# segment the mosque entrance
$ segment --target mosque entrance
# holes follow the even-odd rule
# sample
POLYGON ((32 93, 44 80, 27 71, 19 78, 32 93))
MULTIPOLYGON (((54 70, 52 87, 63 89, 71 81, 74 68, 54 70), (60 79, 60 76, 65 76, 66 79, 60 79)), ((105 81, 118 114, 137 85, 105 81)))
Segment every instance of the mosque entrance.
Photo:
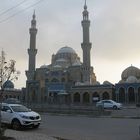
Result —
POLYGON ((54 104, 52 103, 57 103, 57 93, 55 92, 50 92, 49 95, 49 103, 54 104))

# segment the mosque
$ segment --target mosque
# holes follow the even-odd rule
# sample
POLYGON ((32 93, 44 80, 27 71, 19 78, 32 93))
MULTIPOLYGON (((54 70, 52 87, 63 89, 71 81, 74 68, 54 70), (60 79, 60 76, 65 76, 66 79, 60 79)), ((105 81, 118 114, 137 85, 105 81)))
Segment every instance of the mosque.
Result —
POLYGON ((0 89, 0 92, 3 92, 2 94, 3 98, 3 100, 5 100, 9 98, 15 98, 19 100, 22 100, 22 90, 20 89, 16 89, 13 82, 9 80, 7 80, 3 85, 4 90, 2 91, 0 89))
POLYGON ((37 52, 36 43, 36 36, 37 32, 36 23, 36 17, 34 12, 33 17, 31 22, 31 26, 29 30, 30 36, 30 46, 28 50, 29 60, 28 70, 26 70, 27 82, 26 80, 25 98, 26 103, 39 103, 62 104, 92 104, 102 99, 111 99, 115 100, 119 102, 127 103, 131 102, 136 103, 140 103, 140 69, 133 66, 129 67, 122 72, 122 78, 119 83, 114 85, 108 81, 104 81, 102 85, 96 80, 96 76, 94 72, 94 68, 91 66, 90 57, 90 52, 92 47, 92 43, 90 41, 90 28, 89 11, 88 13, 86 2, 85 2, 83 14, 83 19, 81 23, 83 31, 83 41, 81 44, 81 48, 83 52, 83 59, 81 62, 80 58, 73 48, 69 47, 70 46, 65 46, 59 49, 56 54, 53 54, 51 58, 51 63, 47 65, 43 65, 39 68, 36 68, 36 56, 37 52))

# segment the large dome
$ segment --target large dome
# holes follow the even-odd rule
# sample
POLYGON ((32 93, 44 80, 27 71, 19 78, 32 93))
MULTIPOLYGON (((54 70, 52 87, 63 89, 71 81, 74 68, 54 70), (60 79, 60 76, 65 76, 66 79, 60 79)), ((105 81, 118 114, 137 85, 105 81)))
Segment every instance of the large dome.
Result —
POLYGON ((66 46, 64 47, 62 47, 62 48, 58 50, 57 54, 64 53, 69 53, 76 54, 75 50, 70 47, 66 46))
POLYGON ((67 67, 72 66, 73 63, 78 59, 80 62, 80 59, 74 49, 71 48, 67 46, 60 48, 57 52, 55 56, 53 53, 52 58, 52 65, 54 66, 55 65, 59 65, 66 68, 67 67))
POLYGON ((122 80, 126 80, 128 77, 133 76, 137 78, 138 79, 140 79, 140 69, 133 66, 131 66, 127 68, 122 72, 121 78, 122 76, 122 80))

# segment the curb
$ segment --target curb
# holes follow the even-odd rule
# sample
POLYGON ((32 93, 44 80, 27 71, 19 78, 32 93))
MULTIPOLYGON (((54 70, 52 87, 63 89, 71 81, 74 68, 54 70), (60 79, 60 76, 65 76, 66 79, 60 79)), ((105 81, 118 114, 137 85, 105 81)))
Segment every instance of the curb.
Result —
POLYGON ((40 133, 31 132, 27 131, 19 131, 8 129, 6 129, 5 134, 5 136, 7 136, 15 138, 17 140, 58 140, 56 138, 50 137, 44 134, 40 133))

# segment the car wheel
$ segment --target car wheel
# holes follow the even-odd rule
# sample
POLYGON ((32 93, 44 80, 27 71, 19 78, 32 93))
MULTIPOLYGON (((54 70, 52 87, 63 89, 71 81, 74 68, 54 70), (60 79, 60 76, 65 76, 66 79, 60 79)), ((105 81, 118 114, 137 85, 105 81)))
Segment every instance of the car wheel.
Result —
POLYGON ((114 108, 112 109, 117 110, 118 109, 116 105, 112 107, 114 108))
POLYGON ((19 121, 19 120, 16 119, 12 121, 12 128, 15 130, 20 130, 21 129, 21 125, 19 121))

